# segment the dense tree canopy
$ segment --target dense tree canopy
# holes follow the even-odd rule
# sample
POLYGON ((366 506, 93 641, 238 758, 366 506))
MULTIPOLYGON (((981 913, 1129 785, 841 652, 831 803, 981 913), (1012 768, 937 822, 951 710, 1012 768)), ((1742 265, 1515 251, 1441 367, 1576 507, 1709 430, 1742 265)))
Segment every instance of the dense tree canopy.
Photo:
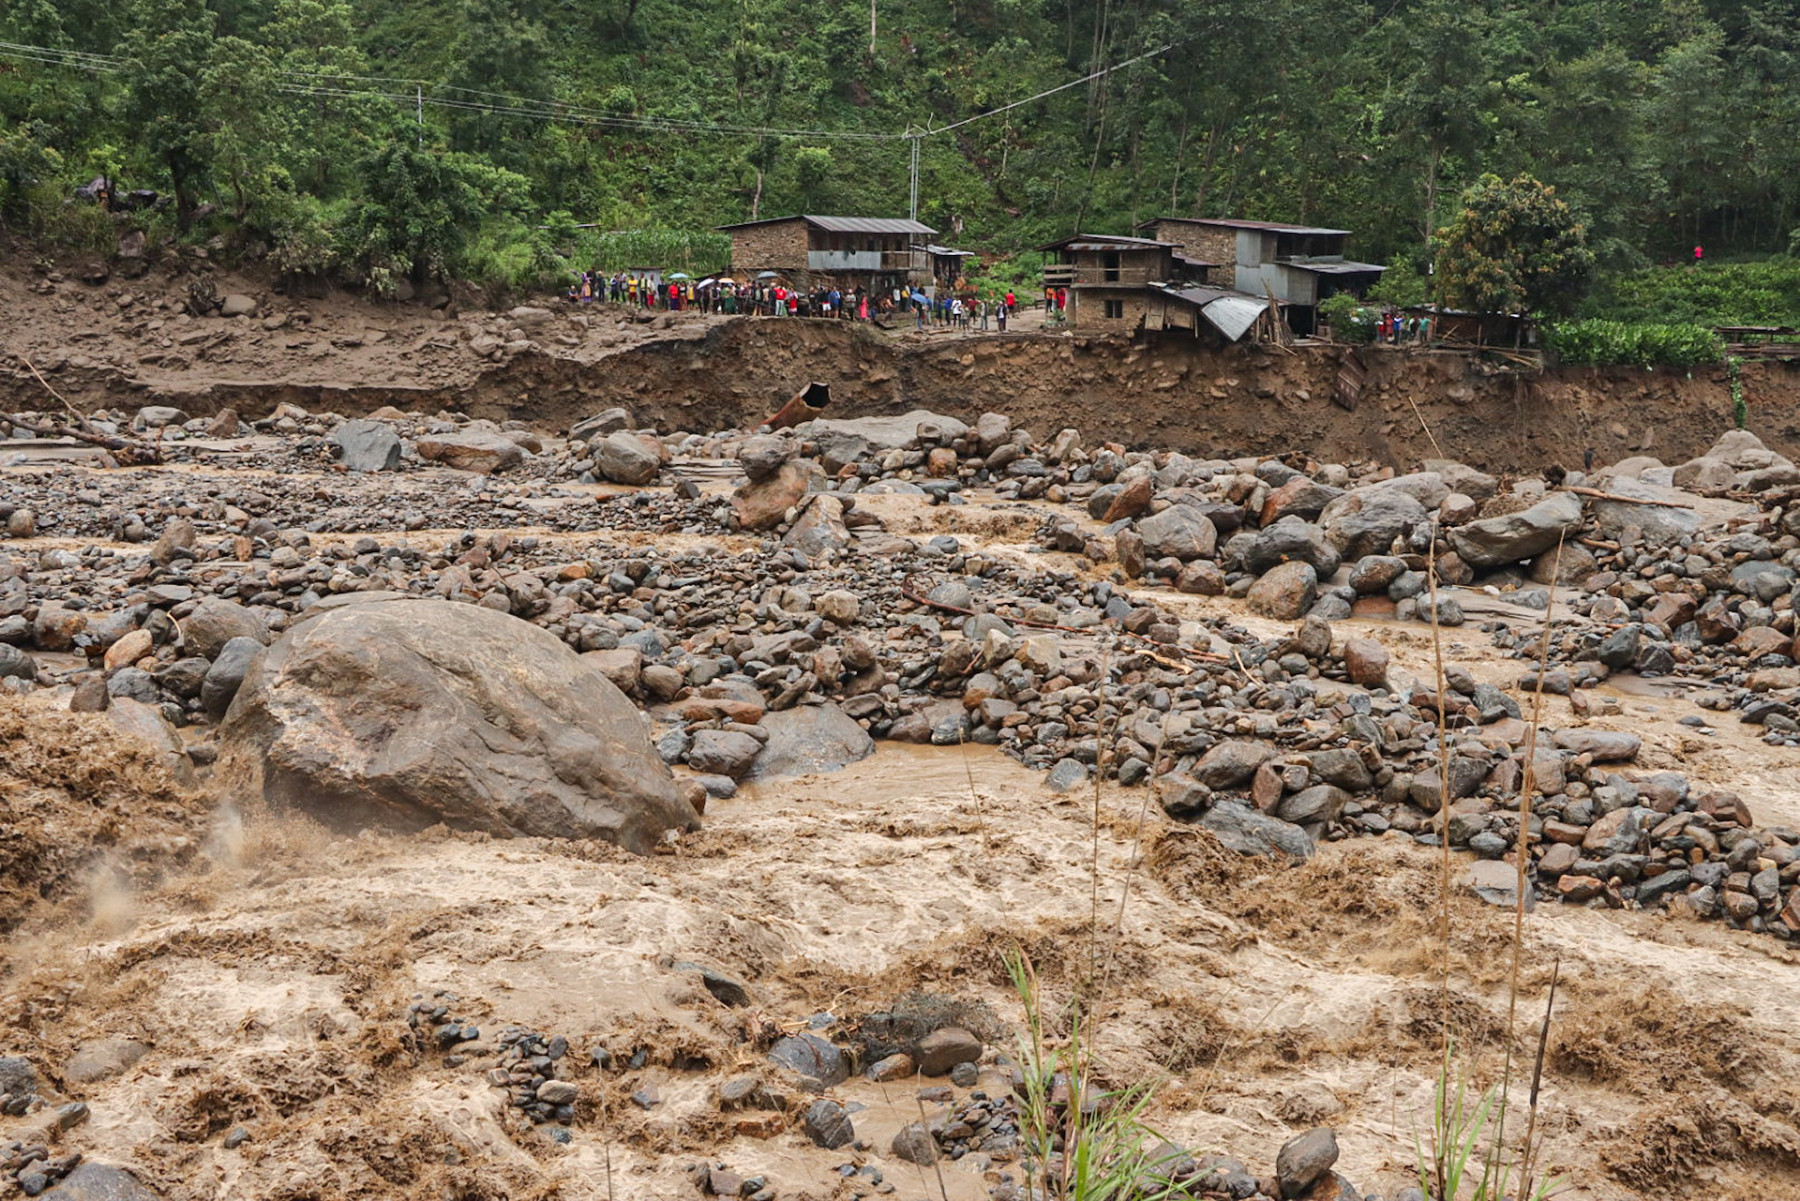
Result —
POLYGON ((1078 226, 1117 232, 1162 213, 1288 218, 1354 228, 1358 255, 1423 268, 1437 258, 1436 233, 1458 215, 1461 193, 1484 176, 1539 178, 1582 217, 1601 267, 1614 274, 1707 247, 1709 258, 1784 252, 1800 212, 1800 8, 1784 0, 930 0, 879 5, 872 50, 866 12, 835 0, 120 0, 16 0, 0 8, 0 41, 51 51, 0 50, 0 219, 19 225, 33 185, 57 197, 98 172, 174 196, 179 218, 296 264, 359 270, 531 269, 550 213, 608 228, 687 229, 794 210, 906 211, 911 146, 899 133, 943 127, 1005 104, 1025 104, 922 140, 920 218, 971 246, 997 251, 1029 247, 1078 226), (448 191, 424 199, 466 224, 460 236, 374 226, 397 200, 374 189, 398 173, 448 191), (1166 45, 1139 64, 1041 97, 1039 93, 1166 45))
POLYGON ((1451 305, 1482 312, 1540 312, 1566 315, 1585 297, 1594 262, 1583 223, 1554 190, 1527 176, 1505 181, 1489 173, 1464 192, 1456 217, 1438 236, 1437 278, 1441 297, 1451 305))

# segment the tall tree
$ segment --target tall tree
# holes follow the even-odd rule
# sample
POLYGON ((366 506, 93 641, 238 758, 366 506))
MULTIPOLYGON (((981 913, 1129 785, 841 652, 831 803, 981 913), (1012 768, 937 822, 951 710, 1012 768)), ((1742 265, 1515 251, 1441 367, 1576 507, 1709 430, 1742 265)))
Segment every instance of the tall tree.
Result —
POLYGON ((1547 186, 1526 175, 1507 181, 1489 173, 1463 193, 1459 214, 1438 236, 1437 285, 1444 300, 1452 305, 1484 312, 1567 313, 1581 300, 1591 280, 1595 257, 1586 244, 1586 228, 1576 213, 1547 186))
POLYGON ((202 79, 211 61, 214 42, 214 17, 201 0, 134 0, 131 10, 136 33, 118 48, 125 65, 120 72, 125 89, 124 111, 142 145, 165 169, 175 201, 178 224, 184 229, 190 224, 207 168, 207 116, 203 100, 202 79))

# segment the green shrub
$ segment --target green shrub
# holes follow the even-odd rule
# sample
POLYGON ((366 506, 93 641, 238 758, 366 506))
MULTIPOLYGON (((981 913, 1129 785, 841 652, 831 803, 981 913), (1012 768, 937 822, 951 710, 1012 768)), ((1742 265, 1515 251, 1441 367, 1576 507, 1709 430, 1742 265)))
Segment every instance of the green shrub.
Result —
POLYGON ((1720 362, 1724 348, 1721 338, 1707 327, 1690 324, 1661 324, 1595 319, 1547 324, 1544 329, 1546 348, 1563 364, 1581 366, 1691 367, 1720 362))
POLYGON ((1777 256, 1765 260, 1644 269, 1615 277, 1602 295, 1596 296, 1583 310, 1585 315, 1634 322, 1691 323, 1706 325, 1800 325, 1800 258, 1777 256))
POLYGON ((1329 325, 1332 337, 1337 341, 1353 344, 1367 344, 1374 341, 1377 317, 1374 311, 1363 306, 1356 297, 1348 293, 1337 293, 1318 305, 1319 316, 1329 325))

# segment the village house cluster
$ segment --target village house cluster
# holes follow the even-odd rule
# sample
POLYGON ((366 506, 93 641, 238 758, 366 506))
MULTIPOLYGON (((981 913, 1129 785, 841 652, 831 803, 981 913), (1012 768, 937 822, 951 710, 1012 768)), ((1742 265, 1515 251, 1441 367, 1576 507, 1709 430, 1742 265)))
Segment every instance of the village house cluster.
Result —
MULTIPOLYGON (((1364 297, 1386 268, 1346 257, 1346 230, 1247 220, 1162 217, 1139 224, 1136 235, 1078 234, 1040 248, 1048 257, 1041 283, 1048 316, 1072 329, 1097 332, 1182 331, 1208 340, 1270 339, 1316 332, 1319 305, 1338 292, 1364 297)), ((794 215, 721 226, 731 239, 731 272, 740 278, 777 277, 802 293, 824 288, 894 299, 901 308, 954 296, 971 302, 977 296, 966 275, 972 252, 936 244, 937 230, 912 219, 794 215)))

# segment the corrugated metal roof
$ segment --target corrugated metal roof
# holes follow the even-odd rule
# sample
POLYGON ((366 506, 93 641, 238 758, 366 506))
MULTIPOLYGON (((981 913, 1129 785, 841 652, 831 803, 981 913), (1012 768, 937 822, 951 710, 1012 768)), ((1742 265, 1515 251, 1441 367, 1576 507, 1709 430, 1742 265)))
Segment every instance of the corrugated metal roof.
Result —
POLYGON ((1064 249, 1083 250, 1114 250, 1172 248, 1177 247, 1176 243, 1117 235, 1076 234, 1068 238, 1037 248, 1041 251, 1064 249))
POLYGON ((806 215, 805 219, 808 223, 830 232, 889 234, 909 234, 932 235, 938 231, 914 220, 908 219, 806 215))
POLYGON ((1233 219, 1176 218, 1162 218, 1166 220, 1218 227, 1304 235, 1346 235, 1351 232, 1347 230, 1304 226, 1284 223, 1233 219))
POLYGON ((714 228, 723 231, 798 220, 830 232, 933 235, 939 231, 911 219, 802 215, 784 216, 718 226, 714 228))
POLYGON ((1268 300, 1232 290, 1213 288, 1190 287, 1186 288, 1163 288, 1163 292, 1194 305, 1201 315, 1231 342, 1239 340, 1268 308, 1268 300))
POLYGON ((1188 266, 1210 268, 1220 266, 1215 262, 1177 253, 1172 256, 1176 263, 1188 266))
POLYGON ((1322 274, 1360 274, 1385 272, 1386 266, 1352 261, 1316 262, 1309 262, 1293 260, 1285 260, 1281 264, 1305 271, 1322 274))
POLYGON ((974 257, 975 252, 957 249, 931 244, 926 244, 925 249, 929 254, 940 256, 974 257))

